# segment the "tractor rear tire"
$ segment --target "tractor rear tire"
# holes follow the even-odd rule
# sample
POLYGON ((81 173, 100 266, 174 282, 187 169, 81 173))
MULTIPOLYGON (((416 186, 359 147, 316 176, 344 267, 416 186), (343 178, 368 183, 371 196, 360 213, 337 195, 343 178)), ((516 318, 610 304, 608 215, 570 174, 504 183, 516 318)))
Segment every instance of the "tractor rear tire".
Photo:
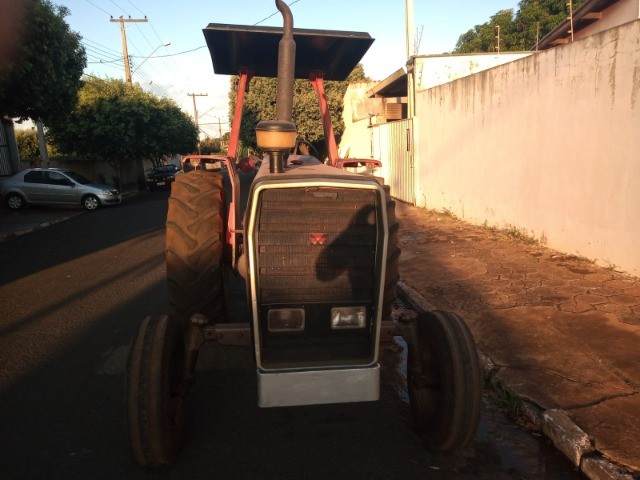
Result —
POLYGON ((131 448, 136 461, 142 466, 155 467, 173 463, 181 447, 184 422, 184 404, 186 389, 184 376, 185 354, 185 339, 181 328, 169 317, 165 315, 145 318, 132 345, 129 355, 125 375, 125 400, 127 429, 131 448))
POLYGON ((409 350, 407 365, 407 375, 410 403, 415 427, 428 447, 434 451, 449 452, 461 449, 470 443, 474 438, 480 415, 483 379, 479 359, 472 334, 463 319, 454 313, 441 311, 431 311, 417 317, 415 348, 409 350))
POLYGON ((215 322, 221 319, 224 313, 223 272, 222 261, 225 205, 222 176, 209 172, 197 170, 176 177, 171 190, 166 226, 166 263, 171 315, 184 328, 188 327, 190 317, 196 313, 203 314, 209 322, 215 322))
POLYGON ((400 255, 399 240, 399 223, 396 218, 395 211, 396 202, 387 196, 387 208, 388 230, 389 237, 388 244, 385 283, 382 312, 382 320, 387 320, 392 310, 396 297, 397 284, 399 280, 399 259, 400 255))

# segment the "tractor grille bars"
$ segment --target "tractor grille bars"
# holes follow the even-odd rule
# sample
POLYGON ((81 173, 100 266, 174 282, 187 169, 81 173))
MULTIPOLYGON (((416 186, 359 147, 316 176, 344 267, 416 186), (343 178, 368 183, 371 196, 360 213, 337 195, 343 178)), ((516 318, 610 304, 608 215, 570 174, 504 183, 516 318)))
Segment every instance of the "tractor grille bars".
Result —
POLYGON ((258 290, 260 303, 357 302, 374 302, 375 264, 376 244, 378 240, 375 207, 375 192, 371 190, 314 187, 305 189, 301 188, 267 190, 261 195, 257 242, 258 290))

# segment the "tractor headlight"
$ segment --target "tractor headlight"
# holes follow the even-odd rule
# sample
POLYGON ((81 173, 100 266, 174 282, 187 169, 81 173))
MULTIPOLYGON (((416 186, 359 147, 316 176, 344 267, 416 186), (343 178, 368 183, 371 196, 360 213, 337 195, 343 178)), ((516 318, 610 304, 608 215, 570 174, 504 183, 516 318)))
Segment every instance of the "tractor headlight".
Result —
POLYGON ((283 309, 272 309, 268 311, 267 320, 267 324, 269 332, 296 332, 303 331, 305 326, 305 311, 301 308, 285 308, 283 309))
POLYGON ((366 325, 366 318, 367 316, 366 307, 362 306, 356 307, 335 307, 331 309, 331 329, 355 329, 364 328, 366 325))

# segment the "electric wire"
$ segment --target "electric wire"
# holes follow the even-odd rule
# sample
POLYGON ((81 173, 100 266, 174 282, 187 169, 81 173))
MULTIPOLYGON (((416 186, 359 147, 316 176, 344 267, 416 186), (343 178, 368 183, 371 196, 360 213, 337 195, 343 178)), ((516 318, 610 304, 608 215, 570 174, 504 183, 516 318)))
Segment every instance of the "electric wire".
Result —
MULTIPOLYGON (((256 26, 265 21, 280 13, 278 10, 277 11, 265 18, 252 25, 255 26, 256 26)), ((289 7, 294 4, 300 1, 301 0, 294 0, 288 4, 289 7)))
MULTIPOLYGON (((187 72, 180 67, 175 57, 187 54, 206 48, 206 45, 175 53, 170 50, 166 45, 162 45, 166 54, 149 56, 142 53, 135 40, 135 36, 128 38, 128 43, 136 54, 129 55, 132 69, 136 73, 131 75, 143 80, 139 82, 142 87, 160 97, 171 98, 163 83, 170 88, 183 92, 181 88, 175 86, 168 82, 166 76, 156 70, 152 64, 153 62, 142 64, 146 59, 158 58, 164 65, 165 71, 173 71, 172 67, 165 62, 170 61, 177 71, 181 71, 181 76, 189 82, 193 83, 187 72), (140 67, 136 70, 133 59, 143 59, 140 67), (154 82, 154 78, 159 79, 154 82)), ((88 60, 87 64, 115 69, 121 72, 124 70, 124 65, 117 65, 123 62, 122 53, 88 39, 83 39, 83 44, 88 55, 88 60)), ((126 0, 131 7, 144 16, 159 42, 164 42, 154 25, 145 13, 132 0, 126 0)), ((136 29, 151 49, 156 48, 136 21, 136 29)), ((114 16, 104 8, 90 0, 85 1, 111 18, 114 16)), ((116 1, 110 0, 111 4, 131 18, 131 14, 116 1)), ((295 0, 291 4, 298 2, 300 0, 295 0)))
POLYGON ((105 10, 91 1, 92 0, 85 0, 86 2, 90 4, 96 8, 100 10, 104 13, 110 16, 111 17, 110 13, 105 10))
MULTIPOLYGON (((131 0, 127 0, 128 3, 148 20, 146 23, 148 23, 158 40, 162 44, 166 43, 160 36, 154 26, 152 21, 148 18, 147 14, 135 5, 131 0)), ((169 54, 164 56, 148 57, 151 58, 170 58, 177 70, 181 70, 174 57, 174 56, 179 54, 171 54, 171 50, 169 49, 167 45, 162 45, 165 51, 169 52, 169 54)), ((146 41, 149 46, 153 49, 155 47, 145 34, 138 24, 136 24, 137 29, 142 35, 146 41)), ((168 71, 172 68, 163 60, 165 67, 168 71)), ((191 84, 192 82, 188 75, 185 74, 184 76, 191 84)))
MULTIPOLYGON (((162 55, 156 55, 148 58, 166 58, 173 57, 193 52, 208 47, 205 45, 198 47, 180 52, 172 54, 162 55)), ((147 58, 144 56, 130 56, 133 58, 147 58)))
POLYGON ((129 16, 130 19, 131 17, 130 13, 129 13, 117 4, 116 4, 114 0, 110 0, 110 2, 114 5, 120 10, 122 11, 129 16))
POLYGON ((96 50, 103 51, 105 55, 119 56, 122 57, 122 52, 110 48, 96 42, 83 36, 82 41, 90 46, 96 50))
POLYGON ((129 4, 130 4, 139 12, 146 17, 146 14, 142 11, 134 4, 129 0, 127 0, 129 4))

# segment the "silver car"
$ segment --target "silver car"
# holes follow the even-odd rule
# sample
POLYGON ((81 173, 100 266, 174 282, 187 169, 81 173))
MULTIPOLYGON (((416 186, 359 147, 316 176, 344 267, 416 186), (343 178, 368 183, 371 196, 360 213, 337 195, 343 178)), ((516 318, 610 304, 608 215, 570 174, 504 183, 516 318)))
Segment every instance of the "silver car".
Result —
POLYGON ((119 204, 122 200, 122 196, 116 188, 108 185, 96 183, 75 172, 66 169, 48 168, 50 169, 36 168, 23 171, 7 178, 0 179, 0 196, 11 210, 19 210, 27 204, 68 205, 80 205, 91 212, 100 206, 119 204))

